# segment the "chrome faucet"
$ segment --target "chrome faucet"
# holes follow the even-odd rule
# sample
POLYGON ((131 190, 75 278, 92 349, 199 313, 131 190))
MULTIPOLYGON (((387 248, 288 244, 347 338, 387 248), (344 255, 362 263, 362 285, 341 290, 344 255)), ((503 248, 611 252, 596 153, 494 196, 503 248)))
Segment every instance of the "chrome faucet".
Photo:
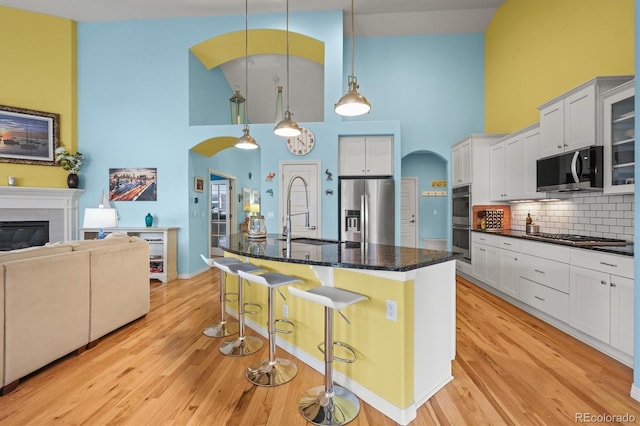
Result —
POLYGON ((287 191, 286 222, 285 232, 286 238, 286 253, 288 257, 291 251, 291 218, 292 216, 304 214, 305 216, 305 227, 309 229, 314 229, 316 228, 309 225, 309 211, 308 188, 308 184, 304 178, 300 175, 296 175, 291 178, 289 182, 287 191), (297 179, 301 180, 304 186, 305 190, 306 207, 305 212, 291 213, 291 191, 293 183, 297 179))

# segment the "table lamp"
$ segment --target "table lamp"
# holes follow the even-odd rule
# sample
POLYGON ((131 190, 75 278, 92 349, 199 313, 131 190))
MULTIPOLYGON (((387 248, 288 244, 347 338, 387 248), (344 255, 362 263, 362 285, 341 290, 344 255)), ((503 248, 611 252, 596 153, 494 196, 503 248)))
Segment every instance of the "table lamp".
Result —
POLYGON ((264 216, 259 215, 260 209, 260 204, 256 203, 252 203, 249 207, 249 213, 248 234, 249 238, 266 238, 266 227, 265 220, 264 216))
POLYGON ((99 228, 98 239, 102 239, 105 237, 104 228, 113 228, 117 227, 117 210, 113 208, 85 208, 83 227, 86 228, 99 228))

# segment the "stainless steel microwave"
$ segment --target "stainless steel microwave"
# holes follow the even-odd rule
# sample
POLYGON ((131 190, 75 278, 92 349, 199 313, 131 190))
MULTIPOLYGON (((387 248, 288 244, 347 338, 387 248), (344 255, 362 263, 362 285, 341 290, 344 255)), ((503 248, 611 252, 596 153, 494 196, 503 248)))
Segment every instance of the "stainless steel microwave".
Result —
POLYGON ((597 191, 603 188, 603 146, 592 146, 586 148, 555 155, 537 160, 537 191, 542 192, 557 192, 587 190, 597 191))

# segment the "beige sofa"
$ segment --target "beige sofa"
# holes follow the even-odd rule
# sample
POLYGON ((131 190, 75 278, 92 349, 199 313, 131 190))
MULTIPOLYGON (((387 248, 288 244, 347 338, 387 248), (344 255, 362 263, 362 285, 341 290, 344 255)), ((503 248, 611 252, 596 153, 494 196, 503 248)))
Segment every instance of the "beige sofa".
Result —
POLYGON ((138 238, 114 234, 103 240, 75 241, 0 253, 0 382, 3 394, 15 389, 19 379, 68 354, 92 345, 102 336, 148 313, 149 309, 149 250, 147 242, 138 238))

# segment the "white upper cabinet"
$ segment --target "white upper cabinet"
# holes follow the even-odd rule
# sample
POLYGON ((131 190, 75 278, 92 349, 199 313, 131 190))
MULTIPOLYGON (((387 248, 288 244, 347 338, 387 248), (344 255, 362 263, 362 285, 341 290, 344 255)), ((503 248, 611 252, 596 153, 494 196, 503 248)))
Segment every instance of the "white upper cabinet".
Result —
POLYGON ((388 176, 393 175, 393 138, 390 136, 356 136, 354 137, 341 137, 339 144, 339 172, 340 176, 388 176))
POLYGON ((603 144, 602 133, 602 93, 631 79, 631 76, 617 76, 613 77, 597 77, 550 101, 540 106, 540 158, 593 145, 599 145, 603 144))
POLYGON ((463 185, 467 185, 471 183, 471 139, 468 139, 452 148, 452 187, 463 185))
POLYGON ((501 141, 490 147, 490 191, 491 201, 507 201, 544 198, 547 194, 536 191, 536 161, 539 155, 539 126, 538 123, 504 137, 501 141))
POLYGON ((635 108, 634 104, 635 84, 633 80, 604 93, 603 98, 604 129, 603 134, 604 142, 603 153, 604 170, 603 189, 604 193, 634 193, 634 184, 635 178, 634 174, 635 163, 634 159, 635 149, 635 108))
POLYGON ((488 204, 490 201, 490 176, 489 172, 490 152, 490 144, 494 143, 505 135, 503 134, 471 134, 461 141, 452 146, 451 155, 451 186, 454 187, 465 185, 472 185, 472 204, 488 204))

